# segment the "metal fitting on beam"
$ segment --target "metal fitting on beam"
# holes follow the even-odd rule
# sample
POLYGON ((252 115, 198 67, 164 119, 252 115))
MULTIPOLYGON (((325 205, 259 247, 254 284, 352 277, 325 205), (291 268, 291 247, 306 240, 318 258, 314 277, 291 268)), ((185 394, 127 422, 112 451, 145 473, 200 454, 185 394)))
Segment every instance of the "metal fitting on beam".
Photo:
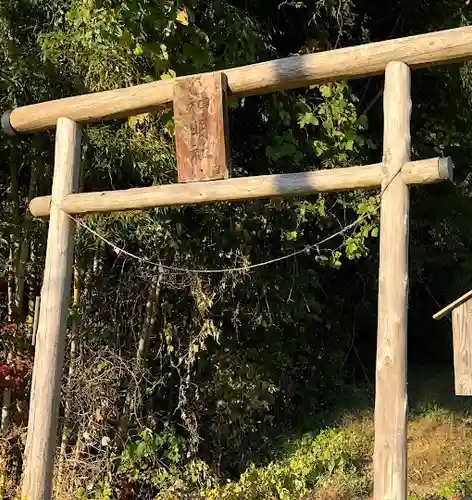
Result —
POLYGON ((1 117, 1 126, 6 135, 11 136, 15 136, 19 135, 17 133, 11 125, 10 116, 12 112, 12 110, 7 110, 9 111, 4 112, 2 116, 1 117))

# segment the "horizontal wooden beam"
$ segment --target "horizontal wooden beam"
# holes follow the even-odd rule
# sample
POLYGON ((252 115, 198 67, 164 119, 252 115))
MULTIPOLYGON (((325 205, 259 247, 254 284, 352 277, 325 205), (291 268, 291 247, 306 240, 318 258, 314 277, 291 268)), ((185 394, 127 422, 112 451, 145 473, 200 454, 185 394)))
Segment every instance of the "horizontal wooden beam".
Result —
MULTIPOLYGON (((291 57, 225 70, 230 96, 243 96, 266 93, 288 89, 305 87, 314 84, 334 80, 351 79, 382 74, 390 60, 406 62, 412 69, 443 63, 450 63, 472 58, 472 26, 434 32, 318 53, 291 57)), ((172 103, 174 80, 169 79, 126 88, 72 97, 20 107, 8 112, 2 119, 2 125, 5 131, 21 133, 38 131, 54 127, 58 118, 64 116, 79 122, 94 122, 129 116, 151 111, 163 105, 172 103)))
POLYGON ((445 307, 433 315, 433 319, 438 320, 442 318, 452 311, 454 309, 461 305, 465 302, 472 298, 472 290, 469 291, 445 307))
MULTIPOLYGON (((264 198, 303 196, 321 192, 330 192, 364 188, 379 188, 384 177, 384 165, 380 163, 371 165, 296 173, 257 176, 184 184, 173 184, 123 190, 72 194, 62 199, 61 208, 69 214, 97 213, 143 209, 161 206, 170 206, 232 201, 243 201, 264 198)), ((436 158, 405 163, 400 175, 404 182, 409 185, 434 183, 444 180, 452 180, 453 168, 450 158, 436 158)), ((48 216, 52 199, 49 195, 32 199, 29 206, 32 216, 48 216)))

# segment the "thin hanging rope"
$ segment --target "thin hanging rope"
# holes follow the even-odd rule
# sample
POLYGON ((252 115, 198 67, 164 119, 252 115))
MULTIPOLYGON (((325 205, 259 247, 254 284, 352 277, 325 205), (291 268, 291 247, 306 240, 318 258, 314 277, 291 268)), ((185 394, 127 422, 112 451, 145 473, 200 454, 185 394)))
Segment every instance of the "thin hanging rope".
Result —
POLYGON ((126 250, 118 246, 97 232, 82 221, 69 214, 65 214, 83 228, 114 249, 118 255, 121 253, 131 258, 150 265, 155 266, 174 273, 181 274, 189 274, 193 273, 200 274, 212 274, 249 271, 253 269, 265 266, 288 259, 301 254, 307 251, 317 247, 343 234, 353 228, 360 223, 362 219, 366 218, 365 214, 335 233, 320 241, 314 244, 308 245, 299 250, 283 256, 251 265, 228 268, 210 269, 195 269, 178 267, 165 265, 161 263, 153 261, 145 257, 141 257, 126 250))
MULTIPOLYGON (((308 245, 299 250, 280 257, 254 264, 229 268, 199 269, 184 268, 166 265, 132 253, 118 246, 103 236, 79 219, 66 212, 63 211, 69 218, 77 224, 115 250, 118 255, 123 254, 135 260, 166 270, 175 274, 219 274, 235 272, 245 272, 289 259, 313 249, 341 235, 354 228, 371 214, 364 214, 360 216, 354 221, 336 232, 314 244, 308 245)), ((380 200, 392 181, 401 173, 402 165, 382 189, 378 196, 380 200)), ((55 204, 59 209, 60 207, 51 200, 51 204, 55 204)))

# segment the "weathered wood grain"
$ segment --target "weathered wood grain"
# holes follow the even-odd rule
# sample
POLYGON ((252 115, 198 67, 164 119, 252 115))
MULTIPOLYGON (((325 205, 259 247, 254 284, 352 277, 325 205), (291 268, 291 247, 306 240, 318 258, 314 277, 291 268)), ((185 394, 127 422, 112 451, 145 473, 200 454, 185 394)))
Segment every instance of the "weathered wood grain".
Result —
MULTIPOLYGON (((412 68, 419 68, 442 63, 451 63, 472 58, 472 27, 469 26, 407 37, 300 56, 296 56, 225 70, 230 94, 234 96, 243 96, 273 92, 287 89, 306 87, 313 84, 329 81, 359 78, 382 74, 390 61, 403 61, 412 68)), ((160 106, 171 103, 173 96, 173 87, 176 80, 169 79, 131 87, 66 98, 13 109, 10 115, 5 116, 3 129, 8 132, 10 126, 18 133, 33 132, 55 127, 58 117, 65 116, 78 122, 95 122, 134 115, 155 110, 160 106)))
POLYGON ((452 311, 453 343, 455 392, 458 396, 472 396, 472 298, 457 307, 452 311))
MULTIPOLYGON (((297 173, 256 176, 187 184, 174 184, 122 190, 73 194, 66 196, 61 203, 61 208, 69 214, 79 214, 143 209, 160 206, 170 206, 228 201, 242 201, 265 198, 274 198, 284 196, 304 196, 321 192, 331 192, 365 188, 379 188, 384 176, 382 163, 371 165, 297 173)), ((449 158, 436 158, 405 163, 400 176, 405 184, 428 184, 452 179, 452 166, 449 158)), ((36 197, 30 202, 29 209, 33 216, 49 216, 51 196, 36 197)))
POLYGON ((210 73, 176 80, 173 96, 176 150, 179 182, 205 181, 209 180, 226 179, 230 176, 230 169, 228 124, 226 94, 226 76, 222 73, 210 73))
POLYGON ((73 259, 74 222, 59 207, 63 197, 77 190, 80 168, 80 146, 81 132, 78 124, 67 118, 60 118, 57 122, 54 172, 52 190, 52 203, 49 225, 44 277, 41 296, 38 330, 36 336, 35 355, 31 391, 29 418, 22 489, 22 498, 30 500, 50 500, 52 496, 52 484, 61 384, 69 300, 70 296, 73 259))
POLYGON ((385 77, 384 102, 384 152, 385 178, 382 184, 383 193, 381 206, 378 311, 378 326, 376 376, 374 470, 374 500, 407 500, 407 394, 406 390, 407 362, 408 265, 409 199, 409 188, 398 173, 410 158, 410 118, 411 112, 410 89, 410 71, 407 65, 401 62, 392 62, 387 65, 385 77))

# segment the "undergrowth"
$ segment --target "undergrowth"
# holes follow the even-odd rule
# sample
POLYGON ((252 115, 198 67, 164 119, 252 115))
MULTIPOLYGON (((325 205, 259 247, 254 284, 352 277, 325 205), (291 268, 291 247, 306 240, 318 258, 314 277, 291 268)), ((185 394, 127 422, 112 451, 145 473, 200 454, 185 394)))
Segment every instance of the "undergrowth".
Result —
POLYGON ((307 435, 292 444, 293 451, 264 467, 251 467, 241 475, 239 481, 217 486, 203 493, 203 498, 228 500, 239 499, 257 500, 262 498, 288 500, 300 498, 314 489, 322 489, 333 484, 344 491, 360 495, 368 492, 369 484, 365 474, 365 468, 368 461, 370 449, 370 439, 352 429, 326 429, 315 435, 307 435))
MULTIPOLYGON (((372 493, 372 456, 374 436, 373 407, 364 407, 338 413, 323 424, 317 415, 318 422, 312 424, 313 432, 296 435, 292 428, 292 436, 281 438, 279 443, 273 443, 273 450, 268 460, 258 465, 252 464, 238 477, 232 480, 221 477, 201 459, 188 460, 185 442, 170 428, 164 429, 159 435, 144 430, 125 446, 121 454, 110 458, 113 468, 93 481, 85 482, 80 489, 64 491, 56 490, 56 497, 66 500, 113 500, 117 498, 136 498, 154 500, 265 500, 370 500, 372 493), (130 496, 122 496, 127 490, 130 496)), ((472 417, 471 404, 467 398, 455 398, 444 382, 436 384, 430 377, 418 392, 411 384, 410 417, 408 435, 408 468, 409 500, 472 500, 472 417)), ((8 479, 0 474, 0 491, 9 489, 8 479)), ((356 401, 361 396, 354 390, 356 401)))

